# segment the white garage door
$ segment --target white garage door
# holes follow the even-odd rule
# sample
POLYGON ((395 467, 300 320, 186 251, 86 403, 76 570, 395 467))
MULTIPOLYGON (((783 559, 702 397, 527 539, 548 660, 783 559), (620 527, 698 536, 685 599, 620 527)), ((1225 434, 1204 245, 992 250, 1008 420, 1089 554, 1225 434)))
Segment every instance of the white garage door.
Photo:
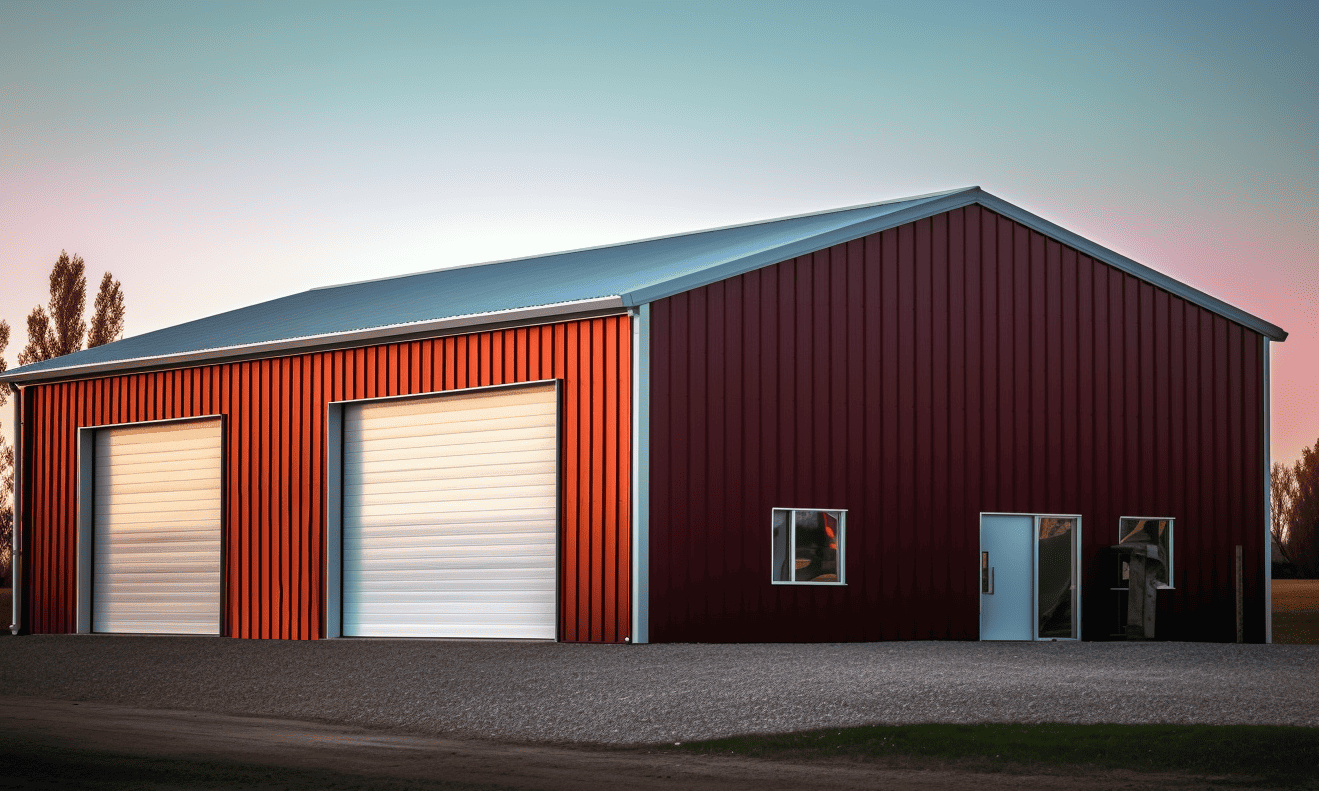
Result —
POLYGON ((94 478, 92 593, 93 632, 219 634, 221 578, 221 425, 219 420, 100 430, 96 435, 94 478))
POLYGON ((557 390, 550 384, 353 406, 345 409, 343 471, 343 634, 360 636, 556 638, 557 390))

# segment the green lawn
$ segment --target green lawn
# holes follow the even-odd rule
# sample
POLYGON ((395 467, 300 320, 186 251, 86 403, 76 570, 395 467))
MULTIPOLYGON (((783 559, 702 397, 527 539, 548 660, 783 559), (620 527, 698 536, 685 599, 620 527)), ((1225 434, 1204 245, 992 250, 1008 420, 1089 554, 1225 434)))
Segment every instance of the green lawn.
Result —
POLYGON ((1014 772, 1093 767, 1212 776, 1232 776, 1234 785, 1319 789, 1319 729, 1269 726, 1061 725, 984 724, 957 725, 874 726, 761 736, 746 736, 668 746, 667 750, 798 760, 837 758, 864 761, 890 761, 897 758, 951 760, 962 769, 1014 772))

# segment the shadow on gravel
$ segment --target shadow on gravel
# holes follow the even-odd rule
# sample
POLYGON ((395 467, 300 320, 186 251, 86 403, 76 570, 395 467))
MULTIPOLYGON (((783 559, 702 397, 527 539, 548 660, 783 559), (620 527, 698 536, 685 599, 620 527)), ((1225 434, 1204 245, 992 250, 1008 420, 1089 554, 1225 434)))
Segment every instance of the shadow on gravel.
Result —
POLYGON ((771 735, 757 735, 687 743, 664 748, 672 751, 719 755, 736 755, 774 760, 849 760, 891 762, 896 758, 910 757, 974 772, 1055 773, 1073 774, 1096 770, 1133 770, 1143 773, 1172 773, 1215 778, 1217 784, 1248 787, 1319 789, 1319 729, 1275 726, 1229 726, 1012 724, 872 726, 771 735))
POLYGON ((160 791, 167 789, 247 789, 292 791, 377 789, 381 791, 506 791, 510 786, 389 777, 284 766, 274 766, 209 759, 130 755, 113 752, 58 747, 20 738, 0 743, 0 789, 19 789, 35 791, 82 789, 89 791, 121 791, 129 789, 160 791))

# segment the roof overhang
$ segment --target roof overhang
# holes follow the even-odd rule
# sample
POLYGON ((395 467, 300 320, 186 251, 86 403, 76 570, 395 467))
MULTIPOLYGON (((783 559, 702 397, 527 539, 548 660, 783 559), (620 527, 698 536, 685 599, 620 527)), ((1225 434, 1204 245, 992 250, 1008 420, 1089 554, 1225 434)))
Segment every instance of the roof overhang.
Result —
POLYGON ((25 375, 0 375, 0 382, 18 384, 94 376, 98 375, 274 355, 283 352, 301 352, 313 348, 348 347, 404 337, 438 335, 474 327, 491 327, 550 319, 557 320, 623 310, 625 305, 619 295, 554 304, 472 314, 349 331, 153 356, 38 370, 25 375))
POLYGON ((624 303, 629 306, 643 304, 707 285, 763 267, 887 230, 918 220, 974 204, 978 204, 1103 262, 1240 324, 1275 341, 1284 341, 1288 335, 1284 330, 1208 294, 1108 249, 976 187, 937 195, 915 206, 743 258, 733 262, 623 294, 624 303))
POLYGON ((920 202, 897 211, 762 250, 676 278, 671 278, 616 295, 345 331, 86 364, 45 368, 27 373, 19 369, 0 375, 0 383, 24 383, 89 377, 104 374, 225 361, 442 334, 478 327, 489 328, 546 319, 556 320, 632 308, 826 248, 831 247, 975 203, 1072 248, 1230 320, 1275 341, 1284 341, 1288 334, 1280 328, 1193 287, 1154 270, 975 187, 898 200, 920 202))

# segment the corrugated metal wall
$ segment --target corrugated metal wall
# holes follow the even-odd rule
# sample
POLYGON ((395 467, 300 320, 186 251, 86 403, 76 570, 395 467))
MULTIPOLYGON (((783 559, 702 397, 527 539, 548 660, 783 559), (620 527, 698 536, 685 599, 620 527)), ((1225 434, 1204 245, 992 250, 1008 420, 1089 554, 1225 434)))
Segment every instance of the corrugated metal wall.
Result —
POLYGON ((981 511, 1079 513, 1083 518, 1083 635, 1104 640, 1119 622, 1115 569, 1100 560, 1124 515, 1176 517, 1176 589, 1160 592, 1159 635, 1171 639, 1235 640, 1234 546, 1244 545, 1246 640, 1264 639, 1261 336, 976 205, 778 264, 654 303, 652 315, 650 634, 655 641, 774 641, 978 638, 978 516, 981 511), (773 507, 848 508, 847 586, 821 589, 770 585, 770 512, 773 507))
POLYGON ((234 637, 308 639, 322 635, 326 464, 326 406, 328 402, 546 379, 563 379, 561 570, 561 640, 619 642, 630 634, 630 324, 626 315, 186 369, 32 386, 25 389, 24 447, 25 627, 39 633, 72 632, 75 627, 77 464, 78 427, 218 414, 225 415, 227 489, 223 633, 234 637))

